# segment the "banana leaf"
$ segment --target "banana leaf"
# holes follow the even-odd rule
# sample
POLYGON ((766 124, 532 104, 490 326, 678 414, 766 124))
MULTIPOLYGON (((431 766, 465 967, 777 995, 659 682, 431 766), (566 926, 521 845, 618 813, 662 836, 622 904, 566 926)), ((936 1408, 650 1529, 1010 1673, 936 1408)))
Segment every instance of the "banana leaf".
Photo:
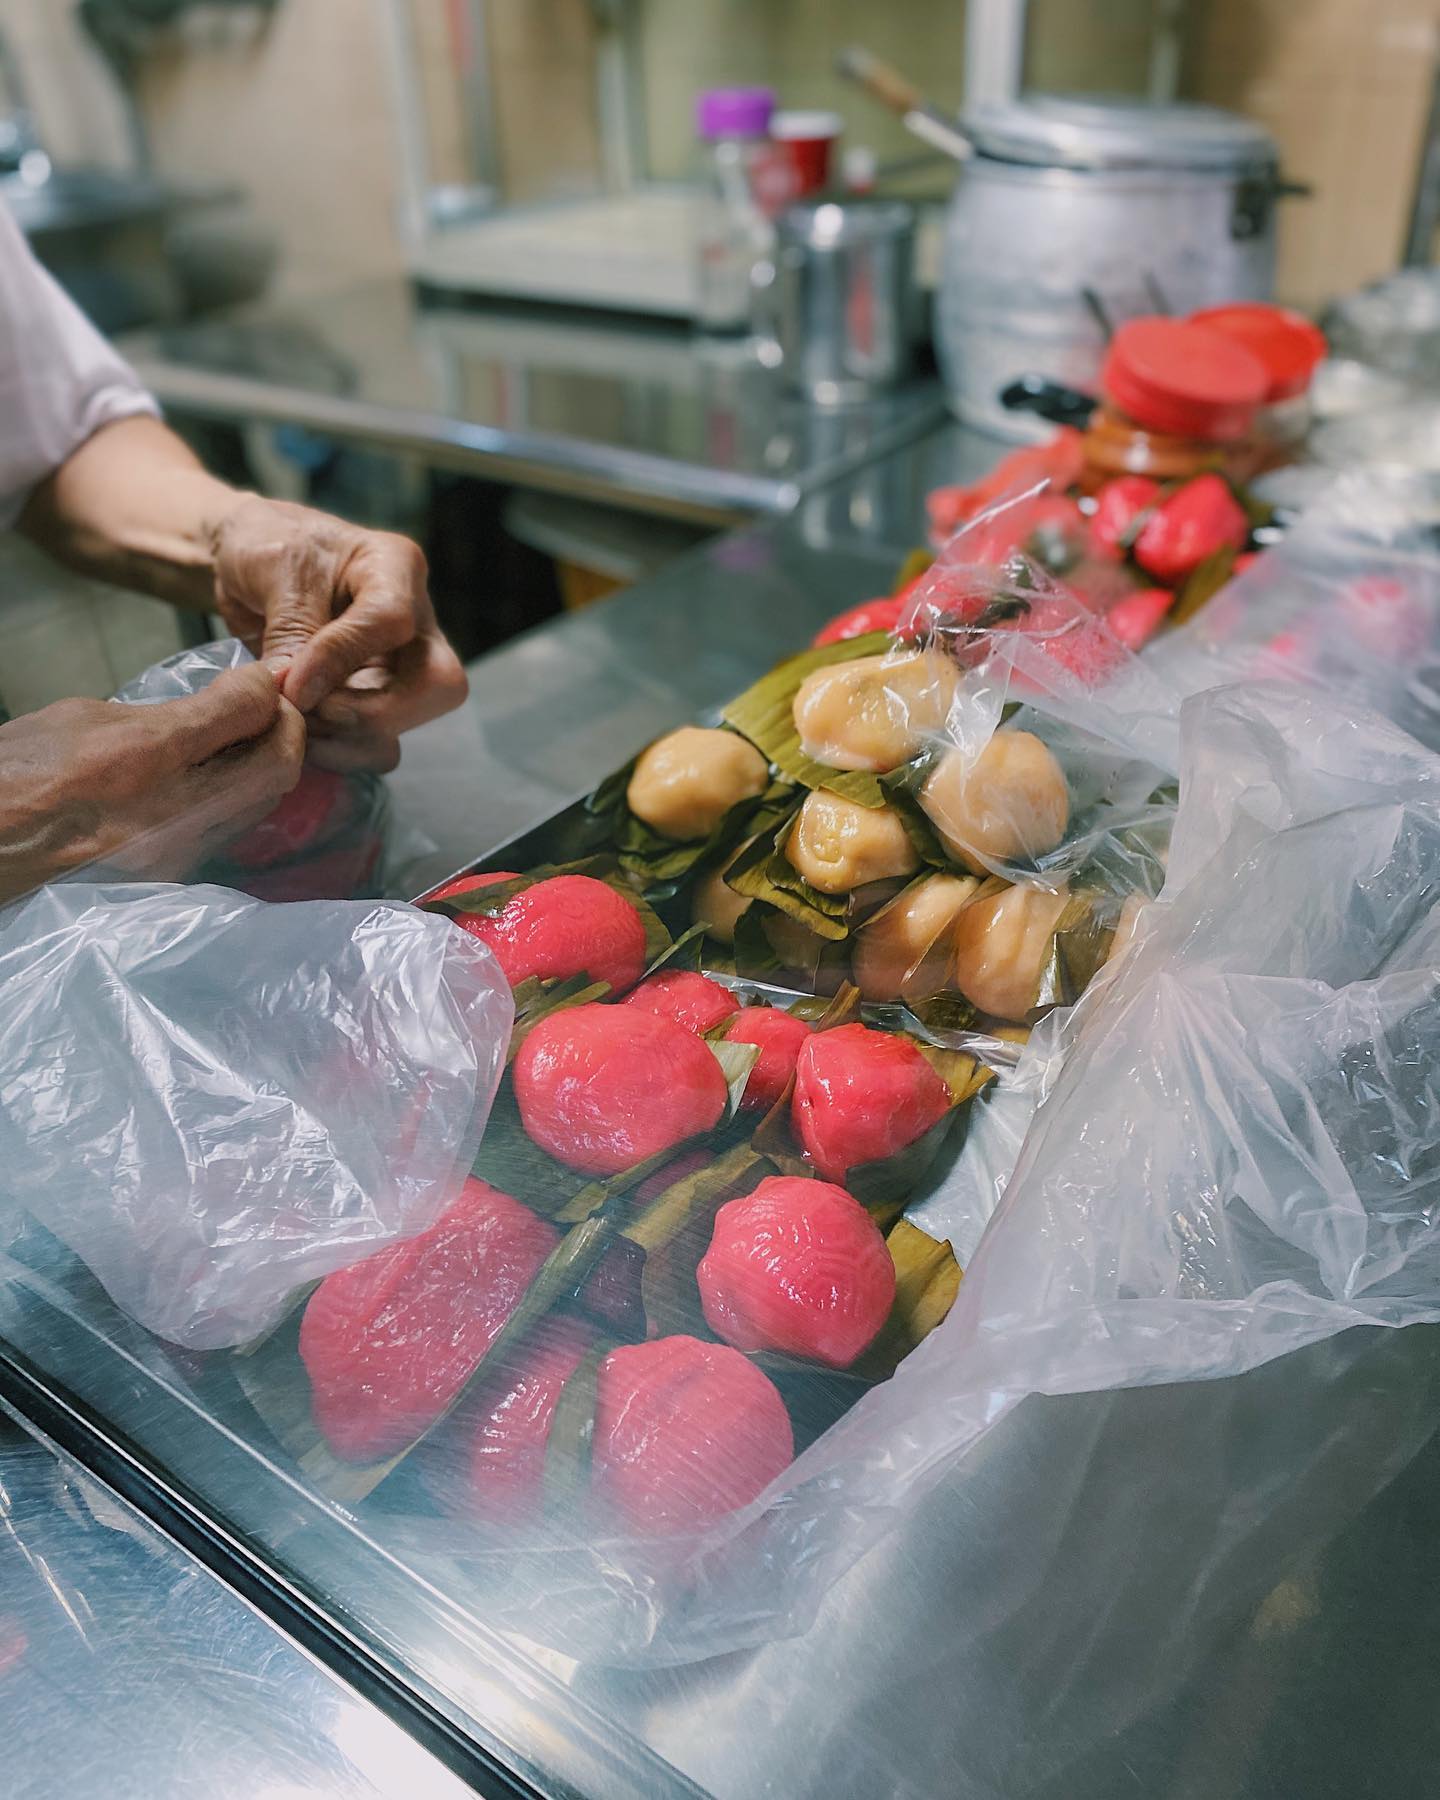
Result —
POLYGON ((298 1350, 300 1319, 298 1312, 255 1353, 234 1362, 234 1376, 256 1414, 296 1462, 303 1475, 321 1492, 343 1505, 355 1505, 369 1496, 419 1444, 453 1411, 482 1375, 490 1371, 513 1349, 556 1302, 582 1282, 613 1234, 609 1223, 596 1218, 573 1228, 546 1260, 529 1289, 445 1409, 400 1451, 364 1465, 337 1458, 313 1422, 308 1384, 298 1350))
POLYGON ((703 1169, 689 1173, 668 1188, 624 1227, 623 1236, 643 1249, 645 1256, 641 1277, 641 1296, 649 1335, 708 1335, 696 1281, 696 1269, 707 1248, 715 1214, 727 1200, 752 1189, 772 1168, 748 1143, 739 1143, 703 1169))
MULTIPOLYGON (((1108 893, 1122 899, 1139 890, 1152 899, 1158 894, 1165 880, 1165 857, 1179 789, 1173 782, 1156 787, 1147 800, 1150 816, 1117 830, 1111 829, 1100 835, 1091 853, 1069 879, 1072 889, 1108 893)), ((1104 802, 1089 814, 1085 828, 1090 829, 1102 817, 1104 802)))
POLYGON ((838 941, 848 935, 849 896, 823 894, 812 886, 796 871, 783 850, 792 825, 788 817, 773 838, 758 836, 741 853, 725 874, 725 883, 742 896, 762 901, 793 919, 818 937, 838 941))
POLYGON ((530 1206, 545 1217, 559 1217, 574 1195, 595 1184, 587 1176, 564 1166, 528 1138, 522 1123, 509 1076, 502 1081, 472 1166, 473 1174, 530 1206))
MULTIPOLYGON (((755 900, 737 920, 730 971, 742 978, 823 993, 848 979, 849 961, 847 942, 796 929, 793 917, 755 900), (777 948, 772 925, 787 927, 784 955, 777 948)), ((719 968, 719 961, 712 957, 710 966, 719 968)))
POLYGON ((1074 893, 1058 921, 1037 984, 1035 1006, 1071 1005, 1078 999, 1108 956, 1122 904, 1114 894, 1074 893))
POLYGON ((507 1065, 512 1064, 526 1039, 538 1024, 556 1012, 603 999, 611 992, 608 981, 590 982, 585 973, 564 979, 546 982, 536 977, 528 978, 514 989, 515 1019, 506 1056, 507 1065))
POLYGON ((932 567, 935 561, 935 553, 927 547, 917 547, 908 554, 902 563, 895 578, 892 593, 898 593, 927 570, 932 567))
POLYGON ((423 910, 440 913, 453 918, 461 915, 490 917, 501 911, 513 896, 533 885, 540 877, 538 873, 516 875, 500 882, 485 882, 480 875, 475 878, 476 886, 453 890, 440 899, 423 899, 418 903, 423 910))
POLYGON ((829 994, 802 995, 786 1008, 817 1029, 829 1029, 838 1024, 853 1022, 861 1017, 861 1000, 858 989, 849 980, 844 980, 829 994))
POLYGON ((645 1336, 645 1318, 642 1294, 642 1282, 646 1255, 643 1249, 618 1233, 611 1237, 599 1259, 568 1297, 568 1303, 604 1330, 628 1340, 645 1336))
POLYGON ((736 1116, 750 1075, 761 1054, 761 1046, 741 1041, 706 1040, 708 1047, 719 1063, 726 1078, 729 1097, 726 1117, 731 1120, 736 1116))
POLYGON ((1179 626, 1195 615, 1232 577, 1237 552, 1226 546, 1207 557, 1191 571, 1178 590, 1176 599, 1164 618, 1167 627, 1179 626))
POLYGON ((823 788, 875 809, 884 804, 884 796, 876 776, 866 771, 841 771, 815 761, 803 752, 793 716, 794 699, 803 680, 815 670, 871 655, 882 654, 891 647, 891 635, 882 631, 807 650, 777 666, 724 708, 724 721, 754 744, 781 775, 810 789, 823 788))
POLYGON ((563 1521, 573 1516, 589 1486, 599 1369, 606 1356, 616 1347, 615 1340, 602 1337, 594 1344, 564 1384, 553 1413, 545 1451, 542 1492, 544 1512, 563 1521))
POLYGON ((673 940, 671 944, 648 964, 642 975, 643 980, 665 968, 679 968, 699 971, 706 928, 702 922, 691 926, 673 940))
POLYGON ((574 1224, 549 1256, 469 1377, 456 1401, 474 1385, 478 1375, 498 1365, 506 1352, 512 1353, 533 1329, 558 1303, 576 1294, 615 1237, 615 1229, 610 1219, 597 1215, 574 1224))
POLYGON ((901 1216, 910 1199, 934 1168, 957 1121, 960 1108, 956 1102, 931 1128, 916 1139, 886 1157, 850 1167, 842 1184, 850 1194, 865 1207, 882 1231, 888 1231, 901 1216))
POLYGON ((903 1003, 907 1011, 924 1027, 936 1032, 957 1031, 971 1031, 975 1029, 979 1016, 977 1009, 959 992, 947 990, 922 999, 918 998, 903 1003))
POLYGON ((912 1039, 916 1047, 946 1084, 952 1106, 960 1106, 973 1097, 994 1077, 994 1072, 969 1052, 948 1049, 912 1039))
POLYGON ((898 814, 921 862, 932 869, 965 873, 948 851, 920 803, 920 792, 939 759, 940 747, 931 747, 906 764, 879 777, 880 784, 888 802, 898 814))
POLYGON ((948 1241, 935 1239, 902 1217, 893 1226, 885 1239, 896 1269, 896 1296, 888 1319, 875 1341, 852 1368, 852 1372, 874 1382, 887 1379, 903 1359, 945 1318, 959 1291, 962 1274, 948 1241))
MULTIPOLYGON (((759 903, 753 903, 737 918, 731 955, 731 972, 740 977, 753 980, 778 982, 786 972, 786 966, 779 957, 765 929, 764 922, 766 909, 759 903)), ((713 968, 720 968, 720 959, 712 954, 707 959, 713 968)), ((817 946, 828 941, 816 938, 817 946)))
POLYGON ((748 1360, 761 1369, 778 1389, 791 1417, 796 1454, 800 1454, 842 1418, 873 1384, 854 1369, 834 1369, 817 1362, 769 1350, 748 1353, 748 1360))
POLYGON ((630 810, 626 795, 637 757, 601 784, 586 802, 586 809, 606 822, 620 866, 637 881, 648 899, 659 902, 672 897, 699 863, 711 859, 719 861, 748 834, 766 828, 767 820, 777 820, 793 801, 793 789, 789 784, 773 781, 761 795, 739 802, 726 813, 713 832, 699 839, 679 843, 653 829, 630 810))

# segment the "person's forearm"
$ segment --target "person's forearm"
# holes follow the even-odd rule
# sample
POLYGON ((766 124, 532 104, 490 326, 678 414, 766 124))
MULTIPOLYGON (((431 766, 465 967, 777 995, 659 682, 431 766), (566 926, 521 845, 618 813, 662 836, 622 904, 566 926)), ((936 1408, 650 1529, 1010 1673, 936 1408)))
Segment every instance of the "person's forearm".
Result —
POLYGON ((208 474, 182 440, 155 418, 137 417, 119 421, 96 432, 31 495, 17 528, 59 560, 83 572, 199 611, 214 608, 215 545, 222 521, 247 496, 208 474))

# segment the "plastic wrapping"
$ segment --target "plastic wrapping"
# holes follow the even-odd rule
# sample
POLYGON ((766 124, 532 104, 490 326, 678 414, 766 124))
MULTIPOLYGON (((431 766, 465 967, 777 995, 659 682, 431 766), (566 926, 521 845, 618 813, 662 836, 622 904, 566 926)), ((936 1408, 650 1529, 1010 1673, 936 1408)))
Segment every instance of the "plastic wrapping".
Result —
MULTIPOLYGON (((337 774, 306 763, 296 786, 267 817, 237 834, 202 865, 189 872, 191 880, 216 882, 263 899, 278 901, 374 897, 383 890, 390 833, 389 799, 383 779, 368 773, 337 774)), ((115 693, 114 700, 128 704, 158 704, 201 692, 218 674, 254 661, 252 654, 238 639, 230 638, 183 650, 144 671, 115 693)), ((420 852, 406 845, 406 858, 420 852)))
MULTIPOLYGON (((1029 493, 972 519, 907 591, 891 624, 844 638, 825 631, 811 650, 779 667, 726 710, 726 722, 760 746, 785 775, 809 790, 795 814, 784 807, 700 890, 696 916, 712 905, 718 882, 764 906, 734 929, 738 971, 830 992, 847 968, 868 1000, 963 1002, 986 1015, 1019 1023, 1040 1007, 1074 998, 1100 960, 1128 899, 1157 892, 1174 808, 1173 773, 1148 754, 1152 738, 1163 746, 1178 702, 1106 623, 1111 597, 1075 594, 1020 546, 1039 545, 1054 522, 1036 515, 1062 505, 1064 529, 1088 530, 1074 502, 1029 493)), ((1125 593, 1132 578, 1114 561, 1102 565, 1125 593)))
MULTIPOLYGON (((664 1665, 713 1655, 804 1629, 837 1579, 887 1535, 897 1540, 943 1485, 963 1540, 970 1483, 995 1483, 989 1457, 1029 1400, 1027 1416, 1086 1454, 1087 1421, 1134 1388, 1209 1385, 1220 1448, 1232 1403, 1220 1382, 1305 1353, 1314 1419, 1333 1394, 1332 1449, 1353 1422, 1378 1434, 1348 1351, 1321 1343, 1356 1326, 1392 1327, 1440 1317, 1433 1191, 1440 1147, 1433 1068, 1440 863, 1440 760, 1385 720, 1336 706, 1333 693, 1277 683, 1207 692, 1184 707, 1176 741, 1181 797, 1163 893, 1142 914, 1135 942, 1072 1010, 1051 1015, 1016 1072, 1016 1101, 926 1203, 969 1255, 958 1301, 937 1331, 827 1429, 838 1375, 808 1371, 789 1393, 800 1457, 753 1502, 706 1527, 648 1539, 624 1534, 592 1506, 583 1454, 550 1460, 544 1432, 515 1440, 544 1496, 517 1523, 477 1520, 466 1496, 480 1424, 507 1396, 469 1394, 455 1415, 355 1506, 359 1528, 471 1615, 601 1664, 664 1665), (1014 1176, 1004 1167, 1034 1105, 1014 1176)), ((992 1531, 985 1558, 959 1558, 974 1584, 909 1655, 930 1657, 993 1632, 992 1691, 1032 1664, 1056 1683, 1057 1703, 1083 1690, 1084 1630, 1051 1640, 1049 1594, 1073 1578, 1052 1487, 1015 1492, 1012 1536, 992 1531)), ((1017 668, 1048 685, 1024 705, 1094 736, 1122 766, 1139 759, 1136 725, 1168 729, 1170 691, 1130 657, 1096 685, 1025 633, 975 625, 974 695, 1003 715, 1017 668)), ((1208 1470, 1210 1505, 1186 1508, 1182 1564, 1214 1610, 1250 1590, 1244 1552, 1256 1533, 1281 1531, 1298 1481, 1337 1462, 1261 1432, 1238 1469, 1208 1470)), ((1081 1592, 1092 1598, 1121 1587, 1143 1525, 1148 1446, 1133 1442, 1113 1517, 1086 1517, 1081 1592)), ((552 1290, 613 1304, 618 1336, 631 1335, 637 1260, 585 1261, 585 1218, 559 1207, 569 1253, 549 1270, 552 1290)), ((512 1384, 516 1414, 574 1437, 605 1335, 589 1345, 543 1343, 581 1384, 575 1405, 556 1398, 553 1366, 512 1384), (520 1405, 546 1389, 555 1411, 520 1405)), ((686 1415, 687 1447, 704 1456, 704 1409, 686 1415)), ((1199 1601, 1170 1589, 1178 1620, 1195 1615, 1199 1601)), ((296 1369, 292 1396, 308 1419, 309 1396, 296 1369)), ((1032 1447, 1022 1466, 1045 1468, 1049 1446, 1032 1447)), ((1376 1448, 1374 1470, 1393 1466, 1394 1445, 1376 1448)))
POLYGON ((1322 321, 1333 356, 1349 358, 1402 379, 1419 388, 1433 388, 1440 379, 1440 277, 1434 268, 1406 267, 1332 303, 1322 321))
MULTIPOLYGON (((986 882, 961 912, 947 939, 953 958, 941 985, 957 989, 983 1013, 1020 1022, 1040 1006, 1074 999, 1103 958, 1128 903, 1159 891, 1174 809, 1174 778, 1143 753, 1149 737, 1136 729, 1135 714, 1168 716, 1169 695, 1152 685, 1142 664, 1108 629, 1102 616, 1019 551, 997 565, 972 563, 1000 509, 962 531, 912 593, 901 636, 955 674, 954 691, 940 728, 930 731, 907 793, 951 857, 986 882)), ((863 968, 865 939, 885 924, 883 914, 860 932, 855 966, 863 968)))
POLYGON ((1178 706, 1183 697, 1237 681, 1277 680, 1328 690, 1352 707, 1379 713, 1434 749, 1440 744, 1440 478, 1387 471, 1341 475, 1311 504, 1280 542, 1229 583, 1192 619, 1156 640, 1144 657, 1151 689, 1139 704, 1126 695, 1150 752, 1173 767, 1178 751, 1178 706), (1168 693, 1171 721, 1163 722, 1168 693))
POLYGON ((0 1153, 10 1193, 83 1260, 121 1308, 156 1334, 191 1349, 239 1345, 276 1324, 297 1290, 388 1240, 428 1226, 466 1176, 501 1072, 514 1006, 492 954, 441 918, 389 904, 314 902, 273 908, 216 887, 98 886, 73 882, 44 889, 0 916, 0 1153))
MULTIPOLYGON (((372 1527, 453 1592, 473 1592, 487 1615, 577 1654, 638 1665, 699 1658, 804 1627, 829 1584, 942 1480, 958 1485, 986 1439, 1027 1394, 1059 1395, 1234 1376, 1354 1326, 1440 1320, 1440 1244, 1432 1196, 1440 1165, 1440 1089, 1426 1048, 1440 1019, 1435 901, 1440 894, 1440 762, 1380 720, 1349 722, 1345 786, 1330 783, 1337 728, 1328 700, 1301 690, 1263 687, 1212 694, 1186 708, 1179 856, 1135 943, 1038 1047, 1040 1101, 1016 1170, 987 1225, 996 1189, 949 1197, 957 1237, 985 1228, 952 1312, 886 1382, 865 1394, 754 1503, 705 1530, 646 1543, 600 1529, 581 1489, 516 1532, 442 1524, 391 1499, 372 1527)), ((1287 1473, 1281 1447, 1272 1467, 1260 1453, 1199 1554, 1223 1563, 1228 1537, 1287 1473)), ((439 1439, 425 1465, 431 1496, 465 1481, 462 1453, 439 1439)), ((1096 1551, 1123 1577, 1129 1541, 1100 1533, 1096 1551)), ((1040 1579, 1044 1548, 1018 1541, 1014 1551, 1040 1579)))

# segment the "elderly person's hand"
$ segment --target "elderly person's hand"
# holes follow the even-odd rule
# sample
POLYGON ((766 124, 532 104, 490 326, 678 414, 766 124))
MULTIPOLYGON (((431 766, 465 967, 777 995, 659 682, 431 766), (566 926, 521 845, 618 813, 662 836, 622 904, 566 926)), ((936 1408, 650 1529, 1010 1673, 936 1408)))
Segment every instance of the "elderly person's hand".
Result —
POLYGON ((334 770, 389 769, 398 759, 397 735, 458 705, 467 693, 463 670, 435 622, 422 552, 404 537, 351 525, 309 507, 247 495, 208 475, 185 445, 157 420, 135 416, 98 429, 31 493, 18 528, 60 559, 109 581, 146 590, 189 608, 219 612, 234 633, 281 674, 283 695, 306 715, 311 734, 310 758, 334 770))
POLYGON ((152 879, 177 878, 211 847, 265 816, 299 779, 307 734, 300 713, 279 694, 274 674, 262 664, 224 673, 197 695, 155 705, 135 706, 85 699, 64 700, 0 726, 0 903, 95 862, 152 879))
POLYGON ((399 535, 362 529, 305 506, 248 497, 223 516, 213 536, 215 606, 232 632, 280 673, 283 693, 309 720, 311 760, 334 770, 393 768, 399 759, 398 735, 457 706, 466 694, 466 678, 454 652, 438 628, 428 592, 425 559, 416 545, 399 535))

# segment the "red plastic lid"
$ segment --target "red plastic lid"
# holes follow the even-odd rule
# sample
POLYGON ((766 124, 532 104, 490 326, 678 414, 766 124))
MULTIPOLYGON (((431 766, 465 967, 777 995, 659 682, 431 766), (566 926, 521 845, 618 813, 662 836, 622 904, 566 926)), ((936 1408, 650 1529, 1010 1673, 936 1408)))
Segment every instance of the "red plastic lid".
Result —
POLYGON ((1270 385, 1267 370, 1254 353, 1230 337, 1207 326, 1167 317, 1148 317, 1129 321, 1114 332, 1101 373, 1103 391, 1118 409, 1144 428, 1167 435, 1222 441, 1246 436, 1270 385))
POLYGON ((1220 332, 1247 347, 1265 367, 1269 381, 1265 399, 1274 402, 1303 394, 1309 387, 1315 368, 1328 352, 1327 342, 1321 330, 1303 315, 1285 308, 1260 302, 1238 302, 1203 310, 1191 315, 1192 322, 1220 332))

